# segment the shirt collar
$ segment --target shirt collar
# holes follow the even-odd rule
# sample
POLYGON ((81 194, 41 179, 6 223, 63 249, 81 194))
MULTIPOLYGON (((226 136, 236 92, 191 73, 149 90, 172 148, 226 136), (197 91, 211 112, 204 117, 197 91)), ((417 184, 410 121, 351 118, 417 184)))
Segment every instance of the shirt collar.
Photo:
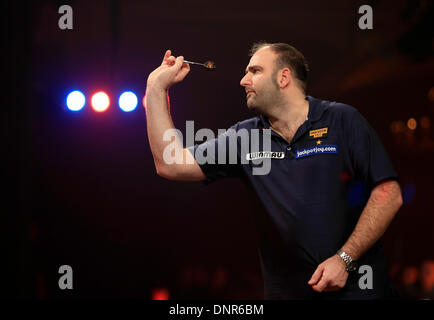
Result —
MULTIPOLYGON (((325 109, 323 104, 320 100, 308 95, 307 94, 306 98, 309 102, 308 121, 309 123, 313 123, 319 120, 321 117, 325 109)), ((265 115, 261 114, 259 115, 261 123, 262 121, 262 126, 266 129, 270 129, 270 125, 268 119, 265 115)))
POLYGON ((323 101, 322 101, 311 96, 307 96, 306 98, 309 102, 309 106, 308 119, 310 123, 316 122, 316 121, 320 120, 325 110, 324 106, 323 101))

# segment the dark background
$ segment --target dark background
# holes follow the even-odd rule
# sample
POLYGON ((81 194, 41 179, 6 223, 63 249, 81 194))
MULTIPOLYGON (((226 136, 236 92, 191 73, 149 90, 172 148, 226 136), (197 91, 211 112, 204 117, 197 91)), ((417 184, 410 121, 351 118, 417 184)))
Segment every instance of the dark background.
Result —
POLYGON ((393 278, 399 283, 399 271, 409 265, 418 265, 423 259, 433 259, 433 165, 434 145, 432 124, 434 107, 433 58, 433 6, 431 1, 224 1, 209 3, 199 0, 167 1, 65 1, 3 2, 2 13, 4 55, 2 65, 7 83, 4 96, 2 129, 6 163, 3 167, 4 184, 7 188, 1 205, 5 240, 3 283, 10 288, 2 293, 9 297, 36 299, 103 298, 152 298, 153 289, 165 288, 173 299, 194 298, 261 299, 263 290, 256 244, 257 229, 251 215, 260 208, 251 193, 239 180, 227 179, 208 185, 168 181, 157 176, 147 138, 145 112, 142 104, 132 113, 124 113, 117 107, 117 99, 122 90, 133 90, 142 99, 148 74, 160 64, 166 49, 193 61, 215 60, 217 67, 214 73, 194 65, 186 80, 170 89, 172 116, 176 127, 184 132, 186 120, 195 120, 195 128, 227 128, 236 122, 253 116, 246 108, 244 91, 239 84, 249 59, 247 55, 252 42, 260 40, 290 43, 304 53, 310 64, 308 95, 347 103, 357 108, 368 120, 381 138, 400 177, 405 203, 383 238, 393 278), (97 90, 105 90, 112 100, 108 111, 98 114, 89 107, 90 95, 97 90), (82 90, 87 100, 86 108, 76 113, 66 110, 65 96, 74 89, 82 90), (58 283, 60 265, 70 265, 74 271, 74 290, 59 290, 58 283), (374 30, 360 30, 358 8, 364 4, 372 5, 374 15, 374 30), (73 30, 60 30, 58 9, 63 3, 73 7, 73 30), (406 123, 411 116, 419 123, 415 130, 408 129, 406 123))

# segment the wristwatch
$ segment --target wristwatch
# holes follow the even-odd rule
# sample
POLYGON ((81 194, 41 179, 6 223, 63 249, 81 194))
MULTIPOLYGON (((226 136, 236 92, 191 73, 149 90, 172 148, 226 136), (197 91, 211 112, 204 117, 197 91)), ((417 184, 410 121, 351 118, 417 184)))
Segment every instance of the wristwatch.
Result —
POLYGON ((357 268, 357 262, 349 255, 343 251, 342 250, 338 250, 337 253, 337 255, 339 255, 345 263, 346 265, 346 270, 349 272, 355 271, 357 268))

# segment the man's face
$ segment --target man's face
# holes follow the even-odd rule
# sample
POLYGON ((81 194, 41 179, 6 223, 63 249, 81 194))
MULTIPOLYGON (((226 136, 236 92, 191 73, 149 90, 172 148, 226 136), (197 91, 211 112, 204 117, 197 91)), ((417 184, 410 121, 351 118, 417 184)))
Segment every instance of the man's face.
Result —
POLYGON ((246 69, 246 74, 241 80, 239 84, 245 88, 248 109, 261 112, 265 111, 276 102, 280 95, 280 91, 277 82, 274 65, 274 62, 277 56, 269 47, 264 47, 257 51, 251 58, 249 64, 246 69))

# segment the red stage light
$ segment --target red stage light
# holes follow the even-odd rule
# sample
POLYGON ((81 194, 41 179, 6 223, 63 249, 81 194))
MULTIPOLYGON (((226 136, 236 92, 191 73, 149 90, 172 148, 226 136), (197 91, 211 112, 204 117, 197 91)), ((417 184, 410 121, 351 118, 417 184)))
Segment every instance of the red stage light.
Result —
POLYGON ((156 288, 152 290, 152 300, 169 300, 169 290, 165 288, 156 288))
POLYGON ((93 109, 97 112, 102 112, 106 111, 110 104, 110 100, 108 96, 105 92, 101 91, 94 94, 91 99, 91 104, 93 109))

